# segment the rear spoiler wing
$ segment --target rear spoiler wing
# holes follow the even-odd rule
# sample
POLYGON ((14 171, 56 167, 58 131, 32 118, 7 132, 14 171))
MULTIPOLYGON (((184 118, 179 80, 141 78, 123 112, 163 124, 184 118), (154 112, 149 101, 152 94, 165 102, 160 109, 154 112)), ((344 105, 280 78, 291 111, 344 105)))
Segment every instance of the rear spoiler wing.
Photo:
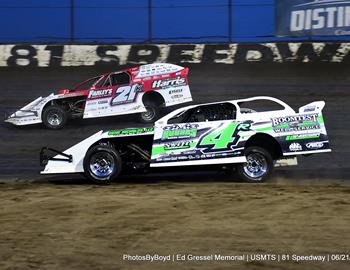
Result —
POLYGON ((311 103, 310 103, 299 108, 299 113, 319 112, 324 108, 325 104, 325 102, 323 101, 316 101, 311 103))

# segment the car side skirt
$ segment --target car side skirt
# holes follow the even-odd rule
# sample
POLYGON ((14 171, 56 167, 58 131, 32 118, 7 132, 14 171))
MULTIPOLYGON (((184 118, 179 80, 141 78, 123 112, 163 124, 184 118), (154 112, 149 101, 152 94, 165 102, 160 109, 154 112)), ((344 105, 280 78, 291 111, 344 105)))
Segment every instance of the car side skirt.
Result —
POLYGON ((179 166, 206 165, 211 164, 209 165, 216 164, 223 164, 238 163, 242 163, 246 162, 246 157, 244 156, 240 156, 242 157, 238 157, 219 159, 202 160, 190 161, 180 161, 168 162, 156 163, 152 163, 151 162, 150 167, 164 167, 179 166))
POLYGON ((310 154, 319 153, 330 152, 333 150, 329 149, 323 149, 321 150, 304 151, 298 152, 287 153, 283 153, 283 156, 292 156, 304 154, 310 154))

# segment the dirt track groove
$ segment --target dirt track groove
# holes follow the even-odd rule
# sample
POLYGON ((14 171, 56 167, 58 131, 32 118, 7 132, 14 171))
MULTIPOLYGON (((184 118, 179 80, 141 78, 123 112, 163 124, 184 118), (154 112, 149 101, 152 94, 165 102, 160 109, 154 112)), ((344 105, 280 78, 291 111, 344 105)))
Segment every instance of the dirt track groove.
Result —
POLYGON ((105 187, 76 185, 27 184, 0 185, 1 200, 0 213, 0 269, 64 269, 99 269, 348 269, 350 262, 337 262, 329 263, 311 262, 303 263, 287 262, 281 263, 268 261, 258 262, 195 262, 191 261, 158 263, 123 261, 122 254, 140 255, 149 254, 190 254, 199 255, 218 254, 227 255, 250 254, 278 254, 319 255, 348 252, 350 238, 349 234, 350 208, 350 185, 308 185, 276 184, 253 185, 248 188, 245 184, 219 183, 183 183, 164 182, 160 183, 131 184, 127 183, 105 187))

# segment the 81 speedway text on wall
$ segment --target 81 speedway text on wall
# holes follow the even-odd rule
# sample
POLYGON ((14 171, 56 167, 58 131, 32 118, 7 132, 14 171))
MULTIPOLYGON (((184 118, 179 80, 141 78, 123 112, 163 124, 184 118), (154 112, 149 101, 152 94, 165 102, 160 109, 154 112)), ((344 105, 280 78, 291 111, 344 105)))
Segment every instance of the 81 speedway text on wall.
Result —
POLYGON ((16 44, 0 45, 0 67, 14 67, 18 66, 29 67, 50 67, 112 65, 141 64, 159 62, 200 64, 205 63, 230 64, 255 62, 274 63, 303 62, 333 62, 337 63, 350 61, 350 43, 318 42, 308 43, 244 43, 212 44, 154 44, 132 45, 74 45, 56 44, 40 45, 16 44))

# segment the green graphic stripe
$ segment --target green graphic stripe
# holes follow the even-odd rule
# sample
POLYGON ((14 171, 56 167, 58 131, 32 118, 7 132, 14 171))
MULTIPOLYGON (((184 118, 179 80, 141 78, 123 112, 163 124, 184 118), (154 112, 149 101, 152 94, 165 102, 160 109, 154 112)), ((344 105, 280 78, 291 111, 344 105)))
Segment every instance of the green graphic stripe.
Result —
MULTIPOLYGON (((273 128, 270 125, 269 127, 257 128, 254 130, 259 131, 272 131, 273 128)), ((316 123, 312 122, 303 122, 297 125, 300 126, 306 126, 313 125, 316 123)), ((285 128, 289 127, 289 124, 284 124, 286 123, 282 124, 281 124, 275 127, 277 129, 285 128)), ((317 121, 319 124, 323 124, 324 122, 323 116, 319 116, 318 118, 317 116, 317 121)))
POLYGON ((170 151, 181 150, 187 150, 192 148, 195 147, 196 143, 197 142, 191 142, 189 145, 189 147, 183 148, 174 146, 174 148, 171 148, 165 149, 165 147, 164 145, 158 146, 154 146, 152 149, 152 156, 157 156, 155 155, 163 154, 170 151))
POLYGON ((302 135, 296 136, 294 135, 290 135, 286 137, 286 138, 287 141, 294 140, 311 139, 318 138, 321 136, 319 135, 302 135))
POLYGON ((318 118, 317 116, 317 121, 319 124, 323 124, 324 122, 323 116, 319 116, 318 118))
POLYGON ((150 128, 136 128, 128 129, 116 130, 112 130, 108 131, 108 135, 110 136, 123 135, 133 135, 138 134, 149 133, 154 131, 154 128, 152 127, 148 127, 150 128))
POLYGON ((164 146, 153 146, 152 151, 152 156, 154 156, 165 153, 166 151, 164 148, 164 146))
POLYGON ((272 127, 270 126, 268 127, 260 128, 254 129, 257 131, 272 131, 272 127))
POLYGON ((303 122, 299 124, 297 125, 299 126, 310 126, 315 125, 315 122, 303 122))
POLYGON ((275 129, 280 129, 289 127, 289 124, 283 123, 284 124, 280 124, 276 126, 275 125, 275 129))

